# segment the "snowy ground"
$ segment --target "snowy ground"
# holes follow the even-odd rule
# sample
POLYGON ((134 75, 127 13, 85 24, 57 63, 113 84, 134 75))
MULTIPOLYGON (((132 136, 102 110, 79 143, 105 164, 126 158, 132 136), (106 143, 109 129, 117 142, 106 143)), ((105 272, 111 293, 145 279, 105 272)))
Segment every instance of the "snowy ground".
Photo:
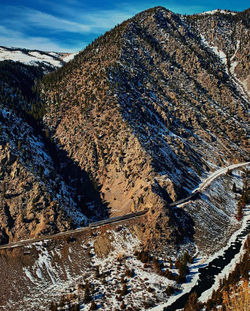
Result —
POLYGON ((213 15, 219 13, 229 15, 235 15, 238 13, 226 10, 216 9, 217 10, 208 11, 198 14, 199 15, 213 15))
MULTIPOLYGON (((75 287, 71 285, 71 290, 64 293, 64 297, 70 294, 71 297, 77 297, 76 299, 72 298, 71 303, 78 302, 82 310, 89 311, 91 304, 83 302, 84 296, 84 290, 79 290, 79 284, 91 283, 92 292, 92 296, 99 310, 112 310, 110 311, 120 310, 122 303, 133 311, 138 310, 145 310, 155 305, 165 302, 166 300, 171 301, 177 296, 170 297, 166 292, 167 286, 175 286, 177 294, 189 291, 198 278, 198 270, 202 263, 202 258, 196 259, 190 269, 190 274, 186 283, 182 284, 178 284, 174 281, 167 278, 156 273, 151 263, 144 264, 134 256, 134 251, 140 249, 140 242, 131 232, 127 227, 120 227, 120 230, 107 232, 112 242, 111 247, 115 250, 106 258, 98 258, 95 253, 94 239, 90 244, 92 258, 91 263, 91 267, 82 279, 78 279, 78 286, 75 282, 75 287), (125 284, 127 289, 127 293, 123 295, 120 294, 125 284), (128 276, 128 271, 133 271, 134 276, 128 276), (95 274, 98 268, 98 276, 95 274)), ((174 266, 171 269, 168 259, 159 258, 164 266, 163 270, 168 269, 173 273, 178 273, 174 266)), ((67 310, 68 303, 60 310, 67 310)), ((173 264, 176 259, 172 258, 173 264)), ((83 245, 84 249, 87 246, 83 245)))
POLYGON ((76 53, 73 53, 68 55, 64 57, 59 53, 51 52, 33 51, 21 49, 10 49, 2 47, 0 47, 0 61, 9 60, 16 61, 29 65, 37 65, 42 63, 44 64, 51 65, 56 68, 60 67, 64 64, 63 63, 67 62, 71 60, 75 57, 76 53))
MULTIPOLYGON (((28 289, 21 302, 17 304, 10 299, 6 310, 24 310, 28 305, 37 310, 48 310, 44 302, 61 302, 61 307, 57 310, 68 310, 70 305, 79 304, 81 311, 89 311, 91 307, 91 302, 85 304, 84 299, 85 293, 84 286, 90 283, 90 293, 99 310, 108 310, 112 311, 121 310, 122 304, 126 306, 127 310, 143 310, 150 309, 156 311, 161 311, 165 307, 170 305, 183 294, 189 292, 199 279, 198 269, 207 265, 216 257, 223 254, 224 250, 234 241, 239 232, 235 232, 223 248, 212 256, 207 256, 198 249, 196 244, 197 250, 194 263, 190 265, 190 273, 187 278, 187 283, 179 284, 157 273, 152 262, 145 264, 135 257, 135 251, 141 248, 140 242, 136 236, 133 223, 137 223, 135 218, 129 225, 121 224, 112 225, 109 230, 101 227, 85 233, 87 238, 83 239, 83 233, 79 233, 75 242, 56 243, 53 247, 53 241, 44 241, 25 247, 25 251, 32 251, 35 247, 37 254, 32 265, 23 266, 23 282, 28 289), (109 245, 110 252, 108 256, 101 258, 97 256, 96 245, 99 238, 102 246, 109 245), (176 289, 174 294, 169 296, 166 291, 169 285, 176 289), (124 287, 126 291, 122 293, 124 287)), ((209 209, 214 209, 215 213, 222 214, 222 218, 228 217, 230 226, 231 221, 235 221, 233 211, 235 211, 235 202, 232 196, 227 194, 222 186, 223 181, 229 187, 235 181, 237 187, 242 187, 239 170, 234 170, 232 174, 218 177, 219 172, 216 172, 200 185, 205 188, 204 195, 215 198, 221 196, 220 190, 233 202, 229 207, 229 216, 226 207, 219 210, 212 201, 209 209)), ((233 269, 240 255, 236 255, 232 261, 218 276, 213 287, 201 296, 202 301, 208 299, 212 291, 218 286, 219 280, 233 269)), ((174 265, 176 257, 171 257, 174 266, 170 266, 169 258, 158 258, 163 265, 162 271, 169 270, 173 273, 178 273, 174 265)), ((250 217, 249 208, 245 213, 242 224, 238 223, 242 231, 250 217)), ((219 174, 224 174, 228 169, 222 169, 219 174)), ((187 203, 181 208, 186 208, 187 203)), ((209 210, 208 215, 212 216, 209 210)))
MULTIPOLYGON (((191 273, 195 272, 195 275, 190 283, 184 286, 184 290, 176 295, 171 297, 166 303, 150 309, 152 311, 163 311, 164 307, 168 307, 184 294, 190 292, 191 288, 195 286, 198 281, 199 277, 198 269, 202 267, 206 267, 212 261, 216 258, 224 254, 224 251, 231 246, 231 244, 235 241, 237 236, 247 227, 247 223, 250 219, 250 210, 249 208, 245 210, 245 216, 241 228, 234 233, 230 239, 225 247, 208 258, 204 257, 197 257, 195 263, 191 265, 190 269, 191 273)), ((224 269, 216 277, 214 284, 210 289, 206 291, 200 296, 199 301, 204 302, 211 298, 213 291, 215 291, 219 288, 220 282, 223 278, 227 277, 235 268, 236 264, 240 262, 240 259, 244 251, 244 243, 247 237, 246 236, 242 243, 242 246, 240 251, 224 269)))
MULTIPOLYGON (((244 252, 244 244, 247 238, 247 236, 242 240, 242 245, 240 251, 232 260, 229 265, 228 265, 223 269, 221 273, 218 274, 215 280, 214 286, 213 286, 202 294, 199 299, 201 302, 205 302, 209 299, 211 298, 213 291, 215 291, 219 288, 220 284, 220 280, 224 279, 224 278, 228 277, 231 272, 234 271, 236 264, 240 262, 241 257, 244 252)), ((210 259, 205 262, 205 264, 207 264, 217 257, 223 255, 223 254, 225 250, 226 249, 232 245, 232 244, 236 239, 237 235, 247 227, 247 223, 250 219, 250 206, 244 210, 245 215, 243 220, 242 227, 234 233, 228 242, 226 246, 209 258, 210 259)))

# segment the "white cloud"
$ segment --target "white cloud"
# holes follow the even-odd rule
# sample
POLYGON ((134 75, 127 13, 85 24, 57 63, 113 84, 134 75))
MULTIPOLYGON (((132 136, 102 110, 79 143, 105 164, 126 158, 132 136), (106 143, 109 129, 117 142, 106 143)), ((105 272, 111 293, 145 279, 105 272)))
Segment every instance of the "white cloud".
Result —
MULTIPOLYGON (((24 47, 32 49, 39 49, 61 51, 65 49, 66 43, 59 33, 80 34, 84 39, 84 35, 88 36, 88 41, 90 36, 96 36, 101 34, 146 8, 152 6, 152 3, 134 3, 132 7, 127 3, 121 3, 108 10, 104 10, 86 11, 78 0, 67 0, 67 4, 65 1, 59 4, 53 1, 49 1, 47 7, 51 12, 49 13, 22 6, 5 6, 5 10, 10 12, 10 17, 0 21, 0 45, 14 46, 19 47, 24 47), (56 41, 51 38, 52 33, 56 41), (52 12, 56 12, 54 15, 52 12)), ((179 5, 181 6, 169 7, 167 8, 177 12, 189 13, 189 10, 194 10, 194 7, 179 5)), ((196 10, 201 10, 201 7, 196 7, 196 10)), ((43 4, 48 0, 42 0, 43 4)), ((79 51, 79 42, 77 44, 79 51)))
POLYGON ((22 28, 29 28, 35 26, 42 28, 50 29, 56 31, 74 32, 79 33, 85 33, 90 31, 91 29, 89 26, 81 23, 79 23, 62 18, 54 16, 53 15, 36 10, 32 9, 19 7, 14 9, 17 16, 18 16, 18 20, 13 21, 14 23, 21 24, 22 28))
MULTIPOLYGON (((38 37, 17 38, 13 38, 11 39, 6 37, 2 37, 0 34, 0 41, 2 46, 11 47, 23 48, 30 49, 35 49, 45 51, 66 52, 63 48, 46 38, 38 37)), ((71 52, 69 49, 67 52, 71 52)))
MULTIPOLYGON (((43 37, 26 36, 22 33, 17 31, 14 31, 0 25, 0 45, 10 47, 15 47, 31 49, 37 49, 46 51, 50 51, 67 52, 62 47, 51 40, 49 38, 43 37)), ((69 52, 72 52, 76 50, 74 49, 70 50, 66 50, 69 52)))
POLYGON ((102 10, 95 12, 90 13, 82 10, 82 9, 73 11, 72 9, 63 7, 60 9, 68 12, 67 17, 60 17, 37 10, 24 7, 13 7, 9 7, 12 13, 12 19, 7 21, 8 25, 13 29, 20 29, 24 31, 31 29, 35 27, 40 28, 47 29, 53 32, 67 32, 85 34, 93 33, 98 34, 103 31, 111 28, 125 20, 133 15, 133 13, 125 12, 121 10, 102 10))
POLYGON ((106 10, 105 11, 101 11, 96 13, 90 14, 85 14, 84 13, 83 18, 88 21, 89 24, 92 29, 97 28, 109 29, 122 22, 133 16, 134 15, 130 13, 125 11, 111 10, 110 11, 106 10))

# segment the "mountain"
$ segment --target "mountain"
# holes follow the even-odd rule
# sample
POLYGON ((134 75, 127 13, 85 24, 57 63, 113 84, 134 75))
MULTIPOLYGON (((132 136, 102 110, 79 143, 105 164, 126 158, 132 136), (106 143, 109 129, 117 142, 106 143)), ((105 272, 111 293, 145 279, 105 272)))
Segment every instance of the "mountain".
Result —
POLYGON ((250 51, 249 44, 250 37, 249 36, 249 19, 250 9, 246 9, 248 10, 238 13, 228 11, 226 15, 221 11, 217 11, 210 15, 205 12, 203 16, 199 15, 188 16, 187 19, 191 24, 193 28, 198 30, 203 40, 204 44, 213 50, 221 59, 224 64, 225 64, 227 73, 238 83, 249 100, 250 92, 249 61, 249 55, 250 51))
POLYGON ((89 220, 105 216, 104 210, 99 212, 100 199, 87 174, 83 172, 48 138, 48 134, 43 128, 41 119, 44 111, 38 92, 38 81, 44 74, 55 70, 55 66, 62 66, 65 62, 59 57, 66 56, 69 60, 69 55, 55 53, 50 57, 47 52, 2 48, 0 55, 4 60, 0 62, 0 186, 1 195, 0 206, 0 245, 10 242, 71 229, 86 224, 89 220), (95 212, 91 211, 92 204, 96 205, 95 212))
MULTIPOLYGON (((162 7, 156 7, 140 13, 99 37, 84 50, 65 63, 65 54, 0 47, 0 245, 0 280, 0 306, 7 310, 95 310, 97 306, 101 310, 146 310, 161 304, 158 310, 171 310, 171 303, 185 292, 192 294, 187 299, 187 308, 206 308, 197 303, 197 296, 189 290, 198 282, 202 266, 207 281, 212 284, 208 291, 212 292, 218 282, 218 277, 223 278, 244 252, 243 241, 247 234, 249 214, 244 208, 249 199, 247 193, 247 147, 249 92, 249 10, 240 13, 221 10, 188 16, 176 14, 162 7), (87 224, 99 220, 137 212, 144 211, 140 216, 115 219, 111 222, 87 224), (5 245, 12 242, 38 237, 38 239, 5 245)), ((246 257, 240 270, 246 270, 246 257)))
MULTIPOLYGON (((236 161, 244 161, 247 157, 247 108, 248 102, 245 94, 217 55, 204 41, 204 37, 200 31, 194 27, 194 17, 185 17, 171 12, 160 6, 141 13, 126 21, 95 41, 61 69, 44 77, 42 89, 46 110, 44 121, 52 137, 80 167, 91 174, 99 185, 101 194, 111 209, 111 215, 119 215, 146 208, 150 210, 144 236, 146 241, 154 241, 162 236, 163 231, 166 235, 162 243, 180 239, 183 234, 191 233, 190 225, 192 221, 182 210, 178 216, 169 208, 169 203, 185 196, 198 185, 203 175, 215 167, 236 161), (173 228, 166 232, 165 227, 173 228)), ((245 32, 249 32, 244 23, 244 18, 230 15, 245 32)), ((214 18, 219 15, 219 19, 227 15, 218 13, 209 18, 214 18)), ((208 15, 199 15, 198 20, 206 20, 208 15)), ((235 41, 242 39, 237 31, 235 41)))
POLYGON ((49 67, 57 68, 60 67, 67 62, 73 59, 76 54, 77 53, 66 53, 50 52, 46 52, 38 50, 32 50, 17 48, 12 48, 1 46, 0 47, 0 61, 9 60, 15 61, 16 62, 20 62, 24 64, 31 65, 49 67))
POLYGON ((50 214, 46 210, 55 200, 58 204, 54 211, 76 209, 81 216, 69 221, 73 227, 79 226, 81 221, 87 222, 87 216, 95 218, 121 215, 140 210, 149 209, 147 226, 143 225, 142 234, 143 243, 150 245, 178 243, 188 238, 193 239, 193 224, 195 219, 182 209, 175 211, 170 204, 189 195, 209 172, 219 166, 247 160, 247 117, 249 68, 248 63, 249 11, 229 14, 219 11, 189 16, 178 15, 162 7, 157 7, 140 13, 98 38, 78 55, 1 47, 0 56, 4 61, 0 61, 2 122, 2 161, 11 167, 2 176, 2 213, 1 230, 4 242, 63 229, 59 223, 55 228, 48 216, 45 231, 29 219, 29 210, 34 194, 32 189, 32 198, 28 199, 25 191, 11 194, 5 194, 5 189, 12 189, 12 167, 18 166, 20 161, 25 173, 19 176, 14 174, 16 184, 20 186, 30 173, 36 177, 40 186, 45 182, 49 199, 44 199, 41 193, 42 203, 41 214, 50 214), (67 203, 60 201, 60 194, 66 191, 68 195, 67 203), (34 155, 32 139, 35 135, 37 143, 34 155), (38 154, 43 154, 48 163, 39 159, 38 154), (16 229, 22 226, 23 216, 26 229, 16 229), (24 216, 18 212, 24 207, 24 216), (10 124, 8 114, 14 118, 10 124), (10 160, 12 153, 16 160, 10 160), (71 61, 65 63, 65 58, 71 61))
POLYGON ((204 15, 210 15, 221 14, 219 15, 223 14, 232 15, 236 15, 237 13, 236 11, 224 10, 218 9, 217 9, 210 11, 206 11, 202 13, 199 14, 195 14, 195 16, 204 15))

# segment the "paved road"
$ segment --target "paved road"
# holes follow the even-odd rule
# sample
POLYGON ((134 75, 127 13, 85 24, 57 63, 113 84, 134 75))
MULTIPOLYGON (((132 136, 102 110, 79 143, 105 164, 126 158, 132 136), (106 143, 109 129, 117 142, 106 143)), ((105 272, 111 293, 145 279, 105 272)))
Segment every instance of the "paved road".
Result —
POLYGON ((206 187, 210 185, 212 181, 221 175, 227 173, 228 170, 232 170, 240 167, 245 166, 250 164, 250 162, 246 162, 242 163, 234 164, 216 171, 212 174, 205 180, 203 181, 197 189, 200 191, 205 189, 206 187))
MULTIPOLYGON (((194 199, 196 195, 210 185, 212 181, 221 175, 226 173, 229 170, 235 169, 240 167, 245 166, 250 164, 249 162, 242 163, 234 164, 216 171, 213 173, 201 183, 199 187, 195 189, 191 195, 183 199, 177 201, 170 204, 170 206, 176 206, 183 203, 187 202, 192 199, 194 199)), ((90 227, 82 227, 77 229, 58 233, 53 235, 47 236, 43 236, 38 238, 19 241, 20 242, 15 242, 8 244, 0 246, 0 250, 3 249, 8 249, 18 247, 20 247, 37 242, 48 240, 63 236, 69 236, 75 233, 93 229, 90 227)), ((118 223, 124 221, 128 219, 137 218, 145 214, 147 211, 146 209, 145 212, 137 216, 136 213, 133 213, 126 215, 121 216, 122 220, 117 217, 111 218, 107 220, 109 222, 102 221, 105 223, 97 222, 97 226, 94 226, 94 222, 92 225, 94 228, 97 227, 112 223, 118 223)))
POLYGON ((224 168, 218 170, 213 173, 200 184, 197 188, 193 190, 192 194, 185 198, 177 201, 170 204, 170 206, 176 206, 180 204, 188 202, 190 200, 195 198, 199 192, 201 192, 210 185, 213 181, 215 179, 223 174, 226 174, 228 170, 232 170, 240 167, 245 166, 250 164, 250 162, 246 162, 242 163, 234 164, 224 168))

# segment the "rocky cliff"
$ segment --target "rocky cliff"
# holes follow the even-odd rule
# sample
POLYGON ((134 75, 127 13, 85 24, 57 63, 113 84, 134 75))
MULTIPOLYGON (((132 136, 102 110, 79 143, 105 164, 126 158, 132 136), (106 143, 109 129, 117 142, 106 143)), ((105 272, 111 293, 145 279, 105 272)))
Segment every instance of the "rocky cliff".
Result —
POLYGON ((43 76, 44 70, 54 70, 49 64, 33 65, 27 65, 19 62, 3 61, 0 65, 0 174, 0 245, 10 242, 71 229, 84 224, 92 219, 105 217, 105 209, 98 196, 98 192, 85 172, 81 171, 65 153, 49 139, 48 134, 43 128, 41 120, 44 110, 38 94, 36 81, 43 76))

